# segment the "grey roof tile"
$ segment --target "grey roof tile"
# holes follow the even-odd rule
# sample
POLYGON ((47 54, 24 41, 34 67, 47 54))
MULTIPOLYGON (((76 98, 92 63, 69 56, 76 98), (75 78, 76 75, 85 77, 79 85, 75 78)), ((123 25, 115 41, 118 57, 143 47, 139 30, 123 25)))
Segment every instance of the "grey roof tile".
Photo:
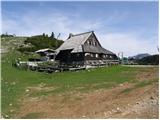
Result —
POLYGON ((73 49, 71 52, 71 53, 82 52, 87 52, 98 53, 111 54, 115 54, 111 52, 112 51, 107 50, 100 46, 96 46, 84 45, 85 41, 89 38, 89 36, 93 34, 93 31, 91 31, 89 32, 79 34, 73 35, 69 38, 56 50, 57 52, 57 53, 62 50, 73 49))

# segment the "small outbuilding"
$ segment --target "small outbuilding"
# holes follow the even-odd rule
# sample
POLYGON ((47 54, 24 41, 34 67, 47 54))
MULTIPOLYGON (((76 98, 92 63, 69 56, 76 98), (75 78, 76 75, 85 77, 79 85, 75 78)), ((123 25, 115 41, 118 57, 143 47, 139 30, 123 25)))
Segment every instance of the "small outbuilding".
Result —
POLYGON ((56 56, 56 51, 52 49, 48 48, 44 49, 41 49, 36 51, 36 53, 40 55, 42 58, 42 59, 47 60, 54 61, 56 56))

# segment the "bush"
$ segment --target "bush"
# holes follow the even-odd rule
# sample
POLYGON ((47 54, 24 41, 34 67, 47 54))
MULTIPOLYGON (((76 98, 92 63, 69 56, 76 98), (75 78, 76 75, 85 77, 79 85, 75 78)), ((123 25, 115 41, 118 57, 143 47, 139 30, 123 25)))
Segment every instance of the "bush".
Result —
POLYGON ((23 53, 24 52, 32 52, 38 50, 34 47, 20 47, 22 48, 18 48, 17 50, 23 53))
POLYGON ((1 36, 2 38, 5 37, 14 37, 14 35, 2 34, 1 36))

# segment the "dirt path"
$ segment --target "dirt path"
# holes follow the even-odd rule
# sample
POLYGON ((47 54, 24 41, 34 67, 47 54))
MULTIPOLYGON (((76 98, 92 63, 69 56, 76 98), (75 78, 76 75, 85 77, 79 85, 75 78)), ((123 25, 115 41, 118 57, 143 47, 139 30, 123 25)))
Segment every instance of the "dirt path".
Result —
MULTIPOLYGON (((94 92, 84 93, 80 92, 74 93, 69 93, 45 96, 35 97, 30 97, 26 96, 22 98, 20 102, 22 102, 22 107, 20 108, 20 112, 14 117, 17 118, 134 118, 145 118, 143 119, 159 118, 159 98, 158 81, 157 81, 142 87, 140 87, 134 88, 134 87, 134 83, 124 83, 110 89, 106 89, 96 90, 94 92), (124 91, 128 89, 130 90, 128 91, 124 91), (129 88, 133 88, 135 89, 131 89, 129 88)), ((154 78, 158 77, 158 72, 156 73, 142 73, 141 75, 137 74, 137 78, 140 82, 144 80, 146 80, 146 78, 154 78)))
POLYGON ((120 91, 124 90, 124 86, 119 86, 115 88, 113 88, 109 90, 98 90, 92 93, 84 93, 59 95, 43 97, 28 98, 24 98, 22 107, 23 106, 20 111, 21 111, 18 116, 19 118, 34 114, 34 113, 37 114, 38 118, 158 118, 158 84, 153 84, 155 85, 150 85, 143 88, 139 88, 135 90, 128 93, 121 93, 120 91))

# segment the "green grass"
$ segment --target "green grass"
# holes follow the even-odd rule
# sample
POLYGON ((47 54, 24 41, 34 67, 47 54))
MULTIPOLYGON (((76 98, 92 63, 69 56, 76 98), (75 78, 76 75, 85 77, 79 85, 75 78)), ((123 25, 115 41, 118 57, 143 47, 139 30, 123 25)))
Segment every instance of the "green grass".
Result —
POLYGON ((153 84, 154 82, 158 82, 156 78, 155 80, 147 80, 140 82, 135 85, 135 88, 145 87, 145 86, 153 84))
POLYGON ((120 92, 122 93, 127 93, 132 91, 133 90, 138 89, 136 88, 141 88, 146 86, 151 85, 155 82, 158 82, 158 79, 153 79, 155 80, 146 80, 138 82, 137 80, 137 82, 133 87, 124 89, 124 90, 120 92))
MULTIPOLYGON (((86 92, 98 89, 107 89, 115 86, 121 83, 128 82, 135 82, 135 74, 139 71, 144 70, 144 71, 148 69, 149 68, 136 68, 117 66, 108 67, 91 69, 92 70, 85 70, 76 72, 72 72, 68 71, 69 72, 54 73, 50 74, 37 72, 21 70, 14 67, 12 67, 12 62, 13 62, 15 58, 21 57, 23 59, 27 59, 27 56, 14 51, 11 52, 2 57, 2 78, 1 82, 2 94, 2 114, 5 118, 5 115, 9 115, 8 119, 9 118, 13 118, 17 111, 18 111, 21 104, 20 102, 20 98, 26 93, 25 91, 27 87, 37 86, 42 83, 46 83, 46 86, 55 87, 56 89, 48 91, 34 92, 29 92, 29 96, 38 96, 51 94, 55 94, 66 93, 71 91, 86 92), (10 112, 10 110, 14 110, 16 112, 10 112)), ((137 86, 143 86, 143 84, 148 84, 146 83, 141 83, 141 84, 137 86)), ((28 116, 37 116, 34 114, 32 114, 28 116)))
POLYGON ((120 92, 123 93, 127 93, 133 90, 135 88, 127 88, 122 91, 120 92))
POLYGON ((40 117, 43 113, 30 113, 25 116, 20 119, 28 119, 28 118, 32 119, 36 119, 40 117))

